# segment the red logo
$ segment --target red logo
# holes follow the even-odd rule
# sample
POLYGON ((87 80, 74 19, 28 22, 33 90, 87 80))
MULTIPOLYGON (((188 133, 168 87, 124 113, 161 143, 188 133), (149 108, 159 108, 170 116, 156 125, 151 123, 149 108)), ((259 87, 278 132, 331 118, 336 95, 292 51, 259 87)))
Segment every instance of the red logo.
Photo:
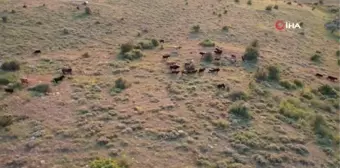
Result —
POLYGON ((285 24, 283 20, 278 20, 277 22, 276 20, 275 26, 277 30, 281 30, 285 29, 285 24))

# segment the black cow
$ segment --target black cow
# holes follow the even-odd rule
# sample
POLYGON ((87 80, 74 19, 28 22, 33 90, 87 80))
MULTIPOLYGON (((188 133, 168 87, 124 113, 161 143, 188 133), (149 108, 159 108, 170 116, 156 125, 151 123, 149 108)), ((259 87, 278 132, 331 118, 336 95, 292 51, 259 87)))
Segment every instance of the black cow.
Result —
POLYGON ((217 87, 219 89, 225 89, 226 88, 225 84, 218 84, 217 87))
POLYGON ((170 56, 170 54, 166 54, 162 56, 164 60, 165 59, 168 59, 170 56))
POLYGON ((207 53, 205 52, 199 52, 200 55, 203 56, 207 53))
POLYGON ((60 76, 55 78, 53 78, 52 82, 57 83, 58 83, 64 79, 66 77, 63 75, 60 76))
POLYGON ((333 82, 337 81, 339 79, 337 77, 329 76, 328 75, 327 79, 333 82))
POLYGON ((173 69, 177 69, 181 67, 178 65, 170 65, 169 68, 173 70, 173 69))
POLYGON ((206 68, 200 68, 198 71, 198 73, 200 73, 204 72, 206 68))
POLYGON ((214 73, 214 72, 218 73, 220 70, 220 68, 212 68, 211 70, 210 68, 208 72, 210 73, 214 73))
POLYGON ((162 39, 158 41, 161 43, 163 43, 166 42, 162 39))
POLYGON ((221 49, 217 48, 215 48, 214 53, 220 55, 221 55, 223 51, 221 49))
POLYGON ((80 7, 78 6, 75 8, 78 10, 80 10, 80 7))
POLYGON ((316 73, 315 76, 319 78, 322 78, 324 76, 322 74, 318 73, 316 73))
POLYGON ((41 50, 36 50, 32 53, 36 54, 40 54, 41 52, 41 50))
POLYGON ((13 93, 14 91, 14 89, 12 88, 5 88, 4 91, 8 93, 13 93))
POLYGON ((72 75, 72 68, 62 68, 62 71, 63 75, 69 74, 72 75))
POLYGON ((181 71, 177 70, 174 70, 170 72, 173 74, 177 74, 181 71))
POLYGON ((24 3, 23 8, 27 8, 27 5, 25 4, 24 3))

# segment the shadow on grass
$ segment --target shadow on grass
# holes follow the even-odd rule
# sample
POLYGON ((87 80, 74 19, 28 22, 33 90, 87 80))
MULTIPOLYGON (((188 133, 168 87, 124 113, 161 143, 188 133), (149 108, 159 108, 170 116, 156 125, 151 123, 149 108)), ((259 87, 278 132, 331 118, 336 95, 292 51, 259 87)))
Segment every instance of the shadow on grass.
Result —
POLYGON ((73 19, 83 19, 88 17, 89 15, 85 13, 79 13, 81 14, 77 14, 73 16, 73 19))
POLYGON ((250 73, 256 72, 257 68, 258 68, 256 62, 252 62, 246 61, 248 62, 242 62, 242 67, 248 72, 252 72, 250 73))

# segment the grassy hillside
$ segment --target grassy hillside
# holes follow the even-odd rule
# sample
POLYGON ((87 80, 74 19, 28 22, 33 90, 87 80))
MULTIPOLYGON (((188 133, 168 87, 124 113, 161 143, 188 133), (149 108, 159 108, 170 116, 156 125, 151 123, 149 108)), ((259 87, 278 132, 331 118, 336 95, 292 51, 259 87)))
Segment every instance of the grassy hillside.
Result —
POLYGON ((314 9, 302 1, 303 7, 294 2, 272 1, 266 0, 258 1, 194 0, 174 0, 170 2, 165 0, 94 0, 89 2, 90 14, 85 14, 85 6, 78 2, 66 1, 18 0, 12 1, 0 0, 0 62, 2 66, 0 72, 0 167, 46 167, 61 168, 86 167, 95 168, 109 165, 114 168, 147 168, 151 167, 182 168, 200 167, 209 168, 284 167, 337 167, 340 161, 339 150, 339 98, 340 94, 339 81, 332 82, 326 79, 328 75, 338 77, 339 63, 338 37, 324 29, 324 24, 335 17, 328 9, 334 2, 328 1, 314 9), (205 72, 201 74, 171 74, 166 62, 177 62, 183 68, 188 59, 193 61, 196 68, 221 68, 217 74, 205 72), (212 43, 223 50, 223 57, 236 56, 236 64, 227 59, 202 61, 199 51, 212 52, 214 48, 201 46, 202 41, 212 43), (277 20, 303 23, 303 29, 278 31, 274 27, 277 20), (72 67, 73 73, 59 83, 52 83, 52 79, 59 76, 63 67, 72 67), (242 62, 241 56, 248 54, 258 53, 257 62, 242 62), (5 93, 4 87, 14 88, 14 93, 5 93), (265 10, 268 5, 277 5, 277 9, 265 10), (28 84, 20 84, 20 78, 27 78, 28 84), (226 89, 218 89, 217 84, 225 84, 226 89), (170 58, 166 61, 161 57, 168 54, 170 58), (324 74, 322 78, 315 77, 316 73, 324 74), (165 40, 164 45, 156 42, 161 39, 165 40), (34 50, 41 50, 41 54, 34 54, 34 50))

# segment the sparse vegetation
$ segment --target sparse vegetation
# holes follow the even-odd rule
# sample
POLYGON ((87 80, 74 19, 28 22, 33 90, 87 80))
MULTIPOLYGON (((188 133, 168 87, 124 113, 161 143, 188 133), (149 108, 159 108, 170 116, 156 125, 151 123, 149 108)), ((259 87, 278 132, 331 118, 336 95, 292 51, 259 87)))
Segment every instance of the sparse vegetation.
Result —
POLYGON ((5 23, 7 23, 8 19, 8 18, 9 17, 5 16, 0 17, 2 18, 2 22, 5 23))
POLYGON ((121 52, 122 54, 123 52, 123 54, 128 52, 132 50, 134 46, 133 45, 131 42, 126 43, 122 44, 120 48, 121 52))
POLYGON ((228 32, 229 31, 229 27, 227 26, 223 26, 222 30, 225 32, 228 32))
POLYGON ((247 5, 252 5, 252 1, 250 0, 248 0, 247 3, 247 5))
POLYGON ((303 82, 297 79, 296 79, 293 81, 296 86, 300 88, 304 87, 304 86, 303 82))
POLYGON ((309 116, 311 114, 299 105, 302 103, 297 99, 286 99, 288 100, 283 100, 280 104, 280 113, 285 116, 292 119, 296 120, 304 118, 309 116))
POLYGON ((338 94, 334 88, 327 84, 323 85, 318 88, 319 93, 320 93, 325 96, 330 97, 338 97, 338 94))
POLYGON ((1 69, 4 71, 16 71, 20 70, 20 65, 18 61, 12 60, 14 61, 7 61, 3 63, 2 62, 1 69))
POLYGON ((340 50, 337 50, 336 52, 336 56, 339 57, 340 57, 340 50))
POLYGON ((115 82, 115 84, 113 88, 111 90, 111 95, 116 95, 114 94, 120 93, 124 90, 130 87, 131 85, 131 83, 130 83, 126 80, 122 78, 118 78, 115 82))
POLYGON ((90 168, 128 168, 130 167, 128 163, 126 162, 128 161, 122 160, 105 159, 99 159, 92 161, 90 164, 90 168))
POLYGON ((123 59, 130 60, 134 60, 142 58, 144 55, 142 51, 138 49, 134 49, 121 55, 123 59))
POLYGON ((201 46, 206 47, 214 47, 215 45, 215 43, 209 39, 207 39, 203 41, 200 43, 201 46))
POLYGON ((280 85, 289 90, 292 90, 298 88, 295 86, 296 85, 286 80, 282 80, 284 81, 280 81, 280 85))
POLYGON ((86 8, 85 6, 85 14, 90 15, 92 14, 92 10, 87 6, 86 8))
POLYGON ((253 47, 247 47, 244 55, 244 59, 248 61, 252 61, 256 62, 257 61, 259 56, 259 52, 257 48, 253 47))
POLYGON ((13 117, 8 115, 4 115, 0 116, 0 129, 8 126, 12 124, 13 122, 13 117))
POLYGON ((232 91, 234 92, 230 93, 229 97, 232 101, 243 100, 247 100, 248 96, 247 93, 246 93, 243 91, 232 91))
POLYGON ((266 81, 268 79, 268 75, 267 71, 263 68, 259 68, 259 70, 258 68, 255 74, 255 79, 258 81, 266 81))
POLYGON ((278 8, 278 5, 274 5, 274 7, 273 8, 277 10, 278 10, 279 6, 278 8))
POLYGON ((240 3, 240 0, 234 0, 235 3, 240 3))
POLYGON ((211 63, 213 60, 213 54, 210 52, 206 53, 203 57, 203 61, 209 63, 211 63))

